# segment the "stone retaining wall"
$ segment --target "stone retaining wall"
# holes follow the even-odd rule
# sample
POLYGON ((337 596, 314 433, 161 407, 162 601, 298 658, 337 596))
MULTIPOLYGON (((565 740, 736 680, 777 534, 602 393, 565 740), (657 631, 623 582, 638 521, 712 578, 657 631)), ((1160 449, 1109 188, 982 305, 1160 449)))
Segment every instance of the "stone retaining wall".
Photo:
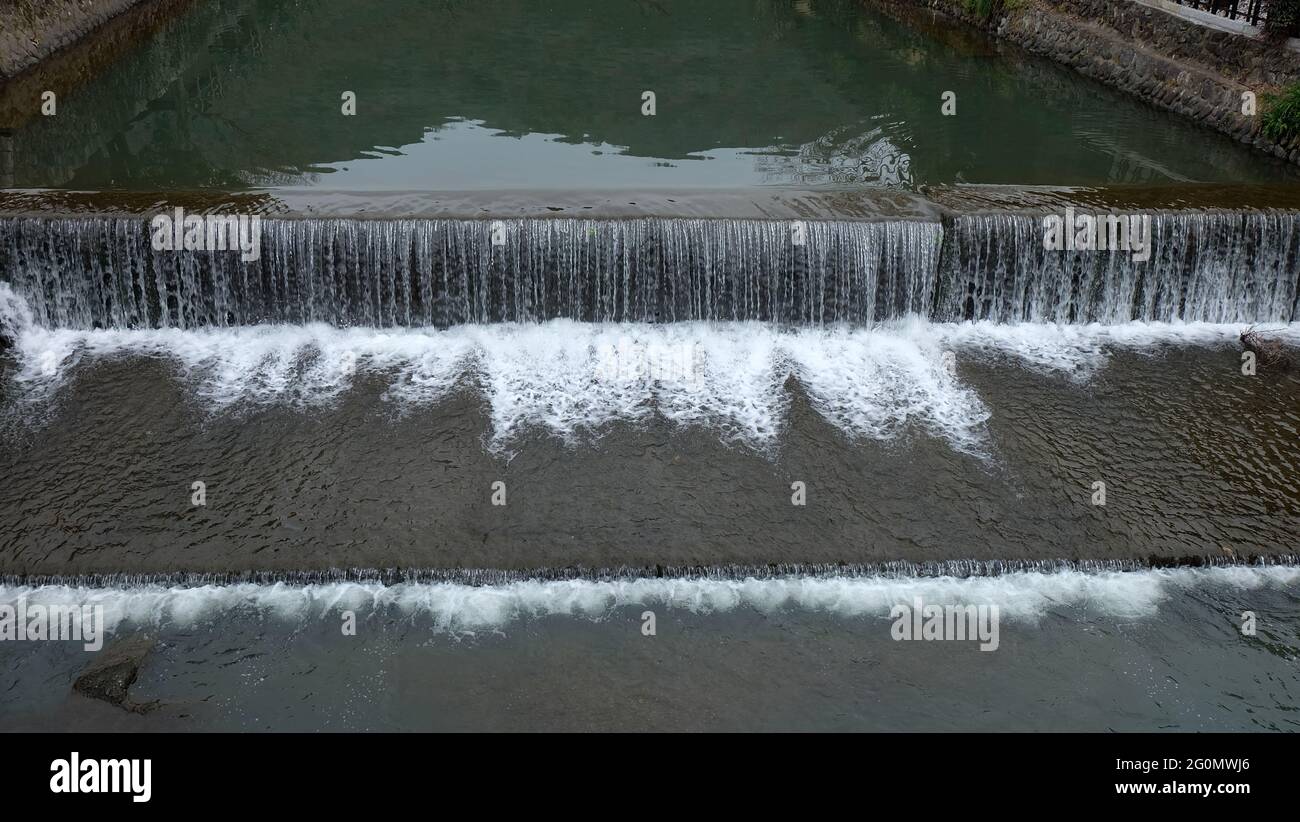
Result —
POLYGON ((0 0, 0 82, 15 75, 58 50, 75 42, 116 15, 146 0, 0 0))
POLYGON ((1131 0, 1021 0, 1014 9, 1001 11, 986 19, 972 14, 962 0, 877 0, 882 8, 908 9, 927 8, 964 21, 1026 49, 1072 67, 1080 73, 1127 92, 1147 102, 1195 120, 1300 165, 1300 137, 1279 144, 1260 134, 1263 95, 1300 80, 1300 55, 1282 45, 1204 27, 1131 0), (1255 92, 1259 103, 1256 116, 1242 115, 1243 92, 1255 92))
POLYGON ((1128 0, 1042 0, 1058 11, 1103 24, 1131 40, 1152 48, 1160 54, 1174 59, 1199 63, 1225 77, 1250 86, 1285 86, 1300 79, 1300 53, 1277 43, 1209 27, 1176 17, 1158 8, 1159 0, 1149 0, 1145 3, 1128 0))

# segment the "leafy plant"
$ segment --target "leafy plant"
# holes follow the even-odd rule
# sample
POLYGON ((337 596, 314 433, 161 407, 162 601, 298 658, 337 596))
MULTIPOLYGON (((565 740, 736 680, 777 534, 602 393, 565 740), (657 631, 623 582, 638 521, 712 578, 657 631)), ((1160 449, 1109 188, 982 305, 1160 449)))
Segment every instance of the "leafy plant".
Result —
POLYGON ((1280 142, 1300 134, 1300 83, 1296 83, 1287 88, 1281 95, 1264 95, 1265 110, 1262 119, 1262 132, 1266 137, 1280 142))

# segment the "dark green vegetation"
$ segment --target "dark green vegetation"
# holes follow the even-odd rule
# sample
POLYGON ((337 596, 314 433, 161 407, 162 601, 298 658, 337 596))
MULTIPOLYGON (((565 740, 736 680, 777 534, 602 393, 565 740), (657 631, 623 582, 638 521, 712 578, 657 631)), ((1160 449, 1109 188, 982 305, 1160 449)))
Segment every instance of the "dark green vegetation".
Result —
POLYGON ((1267 12, 1267 18, 1263 26, 1266 36, 1272 39, 1280 40, 1300 35, 1300 0, 1265 0, 1265 5, 1267 12))
POLYGON ((1262 120, 1262 130, 1265 136, 1278 141, 1285 140, 1300 134, 1300 83, 1292 85, 1279 95, 1264 95, 1265 109, 1262 120))

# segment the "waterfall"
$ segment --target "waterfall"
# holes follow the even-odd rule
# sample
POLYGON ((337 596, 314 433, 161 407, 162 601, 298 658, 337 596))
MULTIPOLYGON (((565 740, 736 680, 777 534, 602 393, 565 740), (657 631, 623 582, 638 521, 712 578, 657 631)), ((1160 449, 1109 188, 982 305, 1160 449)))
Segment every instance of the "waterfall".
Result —
POLYGON ((1028 214, 957 215, 941 220, 785 220, 645 217, 621 219, 450 219, 262 218, 260 259, 243 263, 238 253, 154 251, 147 219, 140 217, 0 217, 0 277, 26 300, 37 322, 51 328, 199 327, 322 322, 338 326, 416 327, 551 320, 666 322, 697 320, 760 320, 792 325, 868 324, 912 314, 939 321, 978 319, 999 322, 1116 323, 1128 321, 1288 322, 1296 319, 1300 241, 1295 212, 1177 212, 1152 215, 1152 259, 1138 263, 1126 252, 1052 252, 1043 249, 1041 220, 1028 214))
POLYGON ((147 222, 137 218, 10 219, 0 223, 0 245, 5 251, 1 273, 28 301, 39 322, 56 327, 182 327, 321 322, 344 326, 429 326, 567 318, 587 321, 768 320, 796 324, 820 324, 889 317, 902 312, 924 312, 932 299, 932 270, 941 230, 935 222, 808 222, 800 238, 793 237, 789 221, 648 218, 621 220, 528 219, 499 221, 453 220, 264 219, 260 260, 244 263, 235 252, 181 253, 153 251, 147 222), (493 244, 493 224, 504 242, 493 244))
POLYGON ((933 318, 940 320, 982 319, 996 322, 1117 323, 1130 321, 1287 322, 1297 317, 1297 272, 1300 267, 1300 233, 1295 212, 1188 212, 1151 215, 1151 258, 1137 263, 1130 254, 1102 252, 1056 252, 1044 250, 1041 219, 1021 214, 963 215, 948 222, 933 318))

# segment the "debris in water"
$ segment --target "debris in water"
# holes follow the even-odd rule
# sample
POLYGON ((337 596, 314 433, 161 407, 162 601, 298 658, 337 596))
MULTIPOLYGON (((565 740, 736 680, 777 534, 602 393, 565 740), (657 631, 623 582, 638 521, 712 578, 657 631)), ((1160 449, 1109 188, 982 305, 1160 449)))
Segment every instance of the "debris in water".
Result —
POLYGON ((1243 331, 1239 339, 1246 350, 1254 353, 1259 364, 1264 367, 1285 369, 1290 367, 1291 360, 1280 341, 1268 338, 1262 335, 1253 326, 1243 331))

